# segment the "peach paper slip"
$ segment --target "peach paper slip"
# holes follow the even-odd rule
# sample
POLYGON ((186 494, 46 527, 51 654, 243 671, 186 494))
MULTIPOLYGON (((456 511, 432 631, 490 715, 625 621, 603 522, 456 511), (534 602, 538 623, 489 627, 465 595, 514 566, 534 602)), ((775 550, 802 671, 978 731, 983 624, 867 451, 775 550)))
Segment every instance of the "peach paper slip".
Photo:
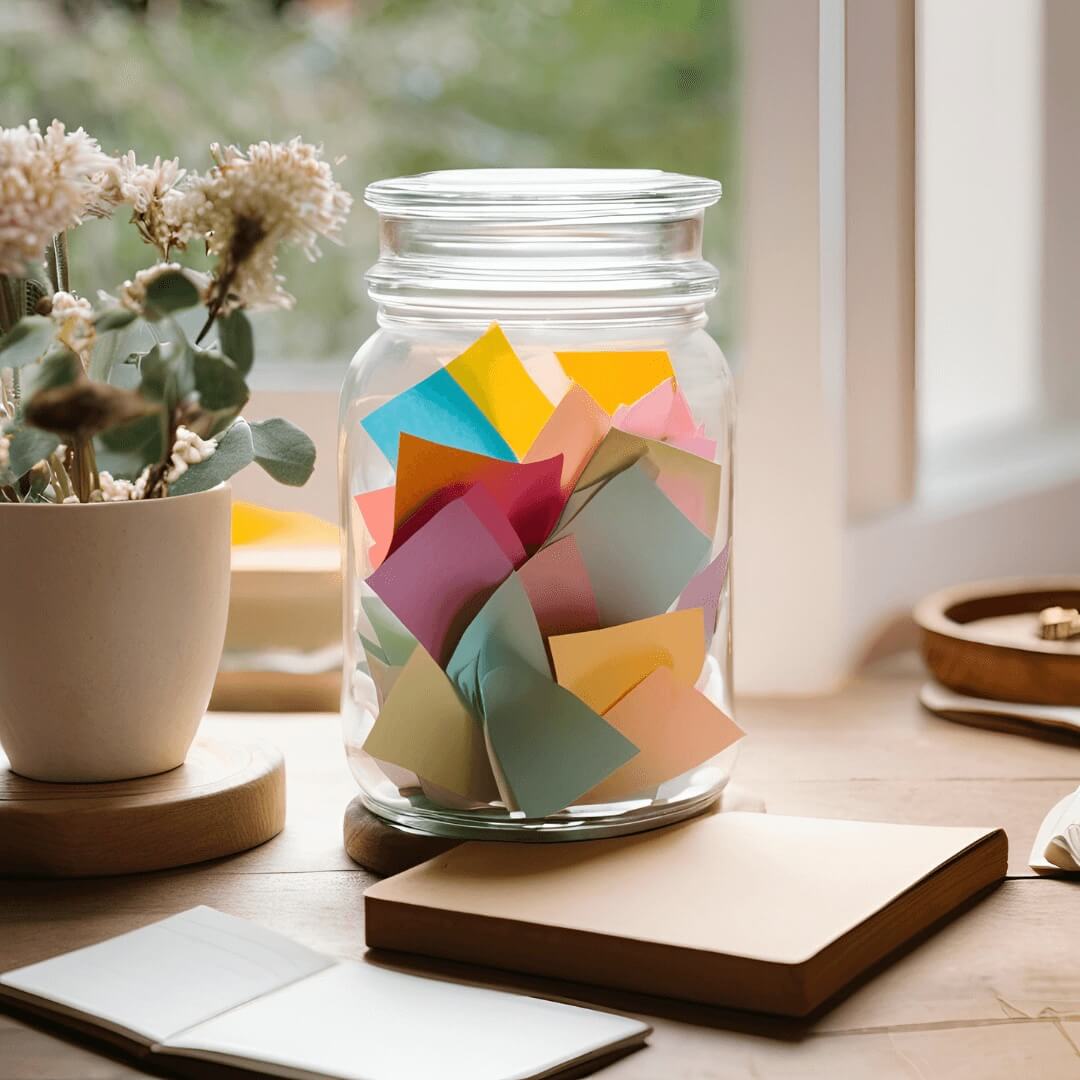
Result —
POLYGON ((700 765, 743 737, 743 731, 703 694, 677 680, 670 668, 663 665, 657 668, 605 713, 604 719, 639 748, 639 753, 583 796, 584 802, 605 802, 621 800, 649 790, 700 765))

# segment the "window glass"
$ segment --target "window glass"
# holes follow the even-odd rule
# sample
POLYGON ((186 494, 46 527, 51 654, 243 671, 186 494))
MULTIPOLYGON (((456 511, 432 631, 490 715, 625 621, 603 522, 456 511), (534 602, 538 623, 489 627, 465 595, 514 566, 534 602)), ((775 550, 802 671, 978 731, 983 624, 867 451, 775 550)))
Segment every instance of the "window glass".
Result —
MULTIPOLYGON (((358 199, 369 180, 445 167, 552 166, 653 167, 719 178, 725 182, 725 201, 708 216, 707 255, 725 271, 731 268, 738 207, 736 30, 731 0, 205 0, 5 0, 0 11, 0 123, 11 126, 33 116, 86 126, 109 152, 134 147, 141 159, 178 154, 187 168, 206 169, 210 141, 240 143, 299 135, 325 145, 329 158, 344 157, 336 175, 358 199)), ((343 245, 314 266, 295 258, 282 267, 303 317, 262 315, 258 324, 261 360, 345 362, 374 325, 362 277, 374 256, 374 216, 358 204, 343 245)), ((92 223, 80 232, 72 252, 73 282, 119 282, 149 261, 134 232, 92 223)), ((732 337, 730 288, 713 307, 712 331, 726 345, 732 337)))

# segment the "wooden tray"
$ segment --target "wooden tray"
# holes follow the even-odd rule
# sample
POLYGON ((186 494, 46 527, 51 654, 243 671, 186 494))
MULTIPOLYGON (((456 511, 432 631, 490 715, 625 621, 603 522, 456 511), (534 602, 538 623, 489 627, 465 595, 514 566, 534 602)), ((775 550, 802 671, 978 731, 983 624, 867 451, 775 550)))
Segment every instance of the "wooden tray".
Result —
MULTIPOLYGON (((446 852, 465 841, 449 838, 432 836, 393 824, 371 813, 357 796, 347 805, 343 826, 345 849, 350 858, 364 868, 382 876, 389 876, 403 871, 446 852)), ((736 787, 729 786, 704 814, 714 813, 720 810, 737 810, 764 812, 766 807, 761 799, 736 787)))
POLYGON ((1061 706, 1080 706, 1080 639, 1053 641, 1040 639, 1037 615, 1044 607, 1080 608, 1080 576, 1063 576, 985 582, 953 587, 928 596, 915 607, 914 618, 922 633, 922 650, 925 661, 938 682, 959 693, 1002 701, 1061 706))
POLYGON ((0 876, 77 877, 121 874, 180 866, 246 850, 274 837, 284 826, 285 804, 284 762, 279 751, 265 743, 240 743, 201 737, 194 742, 185 764, 168 772, 136 780, 94 784, 45 783, 24 778, 11 771, 6 758, 0 752, 0 876))

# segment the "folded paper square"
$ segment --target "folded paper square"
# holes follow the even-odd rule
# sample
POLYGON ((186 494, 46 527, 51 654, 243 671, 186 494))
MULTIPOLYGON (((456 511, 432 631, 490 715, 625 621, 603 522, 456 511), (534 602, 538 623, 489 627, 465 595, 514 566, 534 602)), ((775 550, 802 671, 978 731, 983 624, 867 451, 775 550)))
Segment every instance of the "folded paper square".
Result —
POLYGON ((715 530, 720 502, 722 471, 721 466, 712 461, 672 445, 613 428, 606 436, 580 477, 571 503, 582 489, 589 489, 643 460, 648 461, 655 470, 656 484, 702 532, 711 537, 715 530))
POLYGON ((669 668, 680 685, 692 687, 700 675, 705 655, 703 624, 699 610, 674 612, 593 631, 554 637, 549 640, 557 681, 599 713, 604 714, 625 695, 660 667, 669 668))
POLYGON ((651 476, 647 461, 640 461, 603 484, 578 513, 556 536, 572 535, 583 558, 594 593, 601 626, 611 626, 664 613, 705 561, 711 542, 660 489, 651 476))
POLYGON ((366 582, 441 666, 446 664, 463 631, 498 585, 510 575, 516 562, 524 562, 524 553, 504 515, 479 486, 439 511, 428 523, 383 562, 366 582), (518 544, 516 555, 506 550, 513 542, 518 544))
POLYGON ((390 552, 397 549, 443 506, 480 484, 489 492, 513 527, 526 551, 535 550, 546 540, 558 521, 565 500, 560 484, 563 463, 560 455, 544 460, 527 463, 512 462, 443 445, 403 433, 399 445, 398 474, 393 511, 394 532, 390 552))
POLYGON ((563 459, 561 486, 564 496, 568 496, 575 486, 583 470, 611 427, 611 418, 582 387, 572 386, 564 396, 528 451, 523 460, 527 462, 541 461, 562 453, 563 459))
POLYGON ((529 817, 543 817, 561 811, 635 755, 638 748, 565 688, 526 667, 500 667, 488 673, 481 684, 486 733, 493 757, 514 804, 529 817))
POLYGON ((521 567, 518 573, 541 633, 546 637, 595 629, 599 626, 599 617, 588 572, 574 536, 569 535, 540 550, 521 567))
POLYGON ((719 606, 719 599, 727 578, 729 545, 725 545, 719 554, 702 570, 692 578, 680 595, 677 604, 677 610, 700 609, 703 613, 706 647, 711 640, 716 628, 719 606))
POLYGON ((525 454, 555 409, 526 370, 498 325, 493 323, 487 332, 447 366, 446 371, 460 386, 519 458, 525 454))
POLYGON ((537 621, 519 574, 513 573, 498 587, 463 633, 446 667, 447 674, 453 680, 459 691, 477 710, 481 710, 480 686, 486 675, 497 667, 515 669, 527 667, 546 678, 551 679, 550 666, 537 621))
POLYGON ((574 383, 582 387, 609 413, 614 413, 619 406, 633 404, 663 381, 675 377, 667 351, 563 351, 555 354, 566 374, 574 383))
POLYGON ((361 424, 391 464, 396 468, 399 438, 403 431, 451 446, 509 460, 516 460, 516 454, 462 387, 444 368, 440 370, 379 406, 361 420, 361 424))
POLYGON ((418 776, 465 799, 480 802, 494 801, 499 795, 488 759, 483 730, 440 667, 424 648, 418 647, 396 679, 364 744, 364 749, 375 758, 409 770, 418 776))
POLYGON ((367 556, 373 569, 378 567, 388 554, 393 535, 394 523, 395 486, 389 486, 356 495, 355 501, 371 539, 371 544, 367 551, 367 556))
POLYGON ((604 714, 604 719, 639 747, 639 753, 582 797, 582 802, 612 802, 645 792, 698 766, 722 751, 743 736, 742 730, 703 694, 679 681, 670 668, 661 665, 604 714))

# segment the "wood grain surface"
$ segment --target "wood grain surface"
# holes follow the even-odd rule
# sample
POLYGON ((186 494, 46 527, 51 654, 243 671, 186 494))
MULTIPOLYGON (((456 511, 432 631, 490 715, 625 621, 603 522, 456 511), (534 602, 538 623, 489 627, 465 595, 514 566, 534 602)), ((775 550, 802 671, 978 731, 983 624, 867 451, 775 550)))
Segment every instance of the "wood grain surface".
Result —
POLYGON ((0 876, 81 877, 131 873, 189 864, 246 850, 275 836, 284 825, 285 803, 284 760, 274 746, 257 740, 235 741, 208 734, 198 737, 184 765, 167 772, 134 780, 92 784, 43 783, 15 775, 0 752, 0 876))
MULTIPOLYGON (((511 978, 457 966, 452 971, 543 994, 561 994, 641 1015, 656 1027, 648 1046, 599 1072, 607 1080, 705 1080, 709 1078, 968 1078, 972 1080, 1080 1078, 1080 885, 1032 876, 1022 864, 1040 821, 1052 804, 1080 781, 1080 750, 956 725, 926 713, 915 700, 924 673, 912 658, 859 679, 839 695, 803 701, 745 701, 738 718, 749 734, 734 774, 739 786, 763 798, 770 813, 801 813, 892 821, 1004 825, 1009 834, 1013 877, 986 899, 862 984, 824 1016, 803 1024, 534 979, 511 978)), ((262 737, 283 748, 289 771, 289 808, 283 833, 255 850, 213 863, 138 876, 64 881, 0 881, 0 969, 15 967, 128 930, 201 902, 253 919, 318 949, 353 958, 363 953, 362 894, 373 876, 350 862, 342 844, 342 811, 357 790, 346 769, 337 716, 235 715, 209 717, 206 730, 224 738, 262 737)), ((7 1080, 108 1080, 144 1074, 46 1031, 0 1016, 0 1079, 7 1080)), ((693 887, 692 867, 674 887, 693 887)))

